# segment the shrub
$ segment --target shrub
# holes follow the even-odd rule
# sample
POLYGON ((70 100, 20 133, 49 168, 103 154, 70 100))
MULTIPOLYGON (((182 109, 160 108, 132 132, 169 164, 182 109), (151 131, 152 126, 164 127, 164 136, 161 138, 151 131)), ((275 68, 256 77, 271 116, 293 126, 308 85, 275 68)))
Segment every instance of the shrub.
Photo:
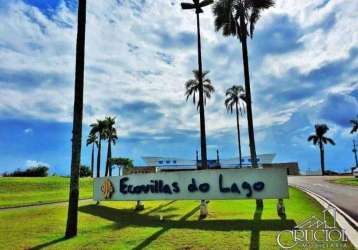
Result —
POLYGON ((82 165, 80 167, 80 177, 88 177, 92 176, 92 172, 90 168, 88 166, 82 165))

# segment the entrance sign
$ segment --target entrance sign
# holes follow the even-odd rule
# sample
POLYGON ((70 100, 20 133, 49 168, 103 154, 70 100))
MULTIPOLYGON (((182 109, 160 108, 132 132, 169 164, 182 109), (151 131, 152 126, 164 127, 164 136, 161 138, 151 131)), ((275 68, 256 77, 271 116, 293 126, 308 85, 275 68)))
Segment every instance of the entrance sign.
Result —
POLYGON ((237 199, 279 199, 288 198, 288 185, 286 169, 261 169, 245 168, 243 169, 225 169, 205 170, 151 173, 149 174, 135 174, 123 176, 117 176, 96 178, 94 182, 94 200, 116 200, 120 201, 153 200, 214 200, 237 199))

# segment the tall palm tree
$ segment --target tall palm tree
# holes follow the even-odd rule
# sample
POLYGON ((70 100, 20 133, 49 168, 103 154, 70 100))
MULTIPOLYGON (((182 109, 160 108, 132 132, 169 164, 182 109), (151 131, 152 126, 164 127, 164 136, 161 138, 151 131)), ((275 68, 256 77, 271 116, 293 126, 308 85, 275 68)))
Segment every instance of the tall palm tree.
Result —
POLYGON ((76 55, 75 83, 74 104, 74 111, 72 137, 72 148, 71 171, 71 175, 69 197, 69 201, 65 237, 70 238, 77 235, 78 213, 79 183, 79 174, 81 155, 82 122, 83 118, 83 99, 84 77, 85 51, 85 38, 86 16, 86 0, 78 0, 78 19, 77 32, 76 55))
POLYGON ((237 131, 238 140, 239 158, 239 165, 241 169, 242 167, 242 158, 241 143, 240 132, 239 113, 242 117, 243 112, 245 112, 244 107, 245 97, 245 93, 244 88, 240 85, 234 85, 226 91, 226 95, 225 104, 227 111, 232 113, 233 111, 234 106, 236 111, 237 131))
POLYGON ((100 173, 101 155, 101 143, 105 136, 104 132, 105 132, 106 125, 105 121, 101 120, 97 120, 97 122, 90 125, 91 127, 90 135, 91 134, 97 134, 98 136, 98 144, 97 163, 97 171, 96 176, 97 178, 100 177, 100 173))
POLYGON ((194 105, 196 104, 196 100, 199 99, 197 105, 197 109, 200 113, 200 120, 201 142, 201 156, 202 156, 200 169, 207 169, 206 148, 206 142, 205 123, 205 119, 201 119, 204 112, 204 107, 206 103, 206 98, 210 98, 212 93, 216 90, 214 88, 211 84, 211 80, 205 76, 210 72, 208 71, 204 71, 201 76, 199 70, 193 70, 194 78, 189 80, 185 83, 186 93, 185 93, 187 101, 191 95, 192 96, 194 105), (202 98, 201 95, 201 84, 202 86, 202 98), (204 102, 201 104, 201 100, 204 102), (195 96, 198 94, 198 97, 195 96))
MULTIPOLYGON (((192 96, 194 106, 197 102, 197 108, 198 111, 200 107, 200 99, 195 95, 199 94, 200 83, 199 80, 200 75, 198 70, 193 70, 194 78, 187 81, 185 84, 186 91, 185 96, 186 94, 186 99, 188 102, 189 97, 192 96), (199 99, 198 103, 197 101, 199 99)), ((203 95, 204 103, 204 107, 206 104, 206 98, 210 99, 211 98, 211 94, 216 91, 215 90, 213 86, 210 79, 206 77, 209 72, 210 71, 204 71, 202 75, 203 83, 203 89, 204 97, 203 95)))
POLYGON ((357 118, 349 121, 352 123, 352 130, 349 132, 352 134, 358 131, 358 114, 357 117, 357 118))
POLYGON ((112 156, 111 143, 115 144, 118 139, 116 129, 114 126, 116 117, 106 117, 104 121, 105 123, 104 135, 105 137, 103 138, 108 140, 107 156, 106 165, 106 171, 105 175, 108 176, 112 176, 111 160, 112 156))
POLYGON ((97 135, 95 134, 91 134, 91 132, 88 136, 86 144, 86 146, 92 145, 91 158, 91 167, 92 177, 94 177, 94 150, 95 146, 99 146, 98 145, 97 135))
POLYGON ((321 171, 323 176, 325 174, 325 170, 324 153, 324 144, 331 143, 329 144, 335 145, 335 142, 330 138, 324 136, 325 134, 329 129, 327 125, 325 124, 316 124, 315 127, 315 134, 311 135, 308 137, 308 141, 313 141, 313 144, 316 145, 318 144, 320 151, 321 171))
POLYGON ((250 149, 250 153, 253 167, 257 167, 257 163, 255 143, 253 123, 253 119, 251 99, 251 94, 248 57, 247 38, 249 36, 253 37, 254 29, 257 22, 260 16, 260 12, 273 6, 275 2, 272 0, 218 0, 214 5, 213 10, 215 18, 215 27, 216 31, 222 30, 222 34, 225 36, 235 36, 240 40, 242 47, 242 51, 244 72, 247 110, 248 130, 250 149))

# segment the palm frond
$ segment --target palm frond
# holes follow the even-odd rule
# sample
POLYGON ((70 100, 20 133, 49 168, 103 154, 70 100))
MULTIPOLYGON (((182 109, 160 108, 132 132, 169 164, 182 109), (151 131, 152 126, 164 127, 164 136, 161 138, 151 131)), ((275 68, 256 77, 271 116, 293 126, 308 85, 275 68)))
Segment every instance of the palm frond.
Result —
POLYGON ((328 137, 325 138, 327 142, 328 142, 332 145, 335 145, 335 142, 330 138, 326 138, 328 137))
POLYGON ((316 135, 310 135, 307 140, 310 141, 314 140, 316 137, 316 135))

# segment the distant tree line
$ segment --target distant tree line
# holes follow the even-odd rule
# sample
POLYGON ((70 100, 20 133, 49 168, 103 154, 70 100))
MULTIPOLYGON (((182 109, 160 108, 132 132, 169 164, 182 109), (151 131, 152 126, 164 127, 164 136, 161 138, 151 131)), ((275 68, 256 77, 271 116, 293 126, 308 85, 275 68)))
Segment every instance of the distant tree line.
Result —
MULTIPOLYGON (((37 166, 30 167, 24 170, 18 169, 13 172, 5 172, 2 177, 47 177, 49 168, 46 166, 39 165, 37 166)), ((80 177, 88 177, 92 176, 92 173, 91 168, 85 165, 81 165, 80 168, 80 177)), ((56 174, 53 175, 56 176, 56 174)))
POLYGON ((6 172, 2 175, 5 177, 47 177, 48 175, 48 169, 50 169, 46 166, 42 166, 41 165, 37 166, 31 167, 25 170, 17 169, 16 171, 8 173, 6 172))

